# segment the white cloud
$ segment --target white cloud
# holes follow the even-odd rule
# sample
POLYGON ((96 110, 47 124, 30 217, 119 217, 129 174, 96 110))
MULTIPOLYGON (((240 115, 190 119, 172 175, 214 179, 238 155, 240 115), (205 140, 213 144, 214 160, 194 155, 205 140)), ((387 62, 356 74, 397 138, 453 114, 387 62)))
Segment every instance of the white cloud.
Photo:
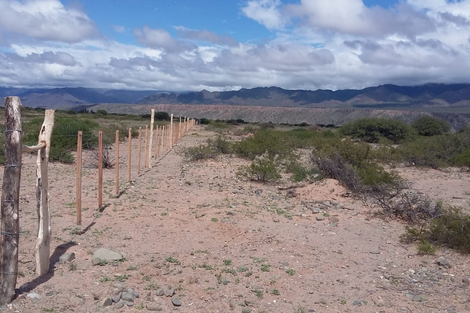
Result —
POLYGON ((74 43, 97 35, 98 31, 93 23, 86 14, 77 8, 67 8, 58 0, 28 0, 24 1, 8 0, 0 0, 0 30, 2 30, 17 35, 26 36, 42 40, 47 40, 74 43))
POLYGON ((193 40, 199 40, 204 41, 218 45, 238 46, 239 44, 235 39, 229 36, 225 35, 219 35, 214 32, 206 30, 192 30, 184 27, 178 26, 180 27, 176 27, 177 31, 179 37, 188 39, 193 40))
POLYGON ((252 0, 247 2, 246 6, 242 8, 243 13, 248 17, 255 20, 269 29, 281 29, 284 25, 283 18, 279 10, 281 4, 281 0, 252 0))
POLYGON ((175 40, 166 30, 160 29, 153 29, 145 25, 142 30, 138 29, 134 30, 134 34, 138 42, 143 45, 156 49, 162 49, 169 52, 179 52, 189 50, 194 48, 194 46, 181 41, 175 40))
POLYGON ((111 26, 114 31, 118 33, 124 33, 126 30, 125 26, 117 25, 113 25, 111 26))

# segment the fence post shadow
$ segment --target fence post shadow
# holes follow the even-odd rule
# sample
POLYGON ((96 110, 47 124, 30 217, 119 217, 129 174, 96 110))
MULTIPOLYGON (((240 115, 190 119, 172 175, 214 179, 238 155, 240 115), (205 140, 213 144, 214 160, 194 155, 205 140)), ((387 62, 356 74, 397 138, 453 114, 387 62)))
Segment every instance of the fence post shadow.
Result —
MULTIPOLYGON (((35 289, 40 285, 45 283, 51 279, 54 275, 54 265, 59 262, 59 258, 70 248, 77 245, 77 243, 71 241, 57 246, 54 251, 50 258, 50 265, 49 272, 43 275, 36 278, 31 281, 24 284, 17 289, 15 293, 16 297, 21 294, 28 292, 35 289)), ((89 225, 87 228, 91 227, 93 225, 89 225)))

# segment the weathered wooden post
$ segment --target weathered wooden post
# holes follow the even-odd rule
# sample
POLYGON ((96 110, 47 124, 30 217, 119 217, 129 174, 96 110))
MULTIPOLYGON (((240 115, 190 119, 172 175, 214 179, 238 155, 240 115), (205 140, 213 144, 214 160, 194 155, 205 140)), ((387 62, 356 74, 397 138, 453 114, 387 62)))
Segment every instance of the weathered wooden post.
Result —
POLYGON ((139 127, 138 144, 138 175, 140 175, 141 165, 141 143, 142 139, 141 137, 142 127, 139 127))
POLYGON ((116 130, 115 139, 115 192, 116 198, 119 194, 119 166, 120 168, 119 159, 119 130, 116 130))
POLYGON ((37 204, 39 223, 38 235, 36 245, 36 275, 41 276, 49 272, 50 266, 50 255, 51 227, 49 207, 48 174, 48 166, 51 138, 54 125, 54 120, 55 114, 54 110, 46 110, 45 114, 45 118, 39 134, 38 143, 45 143, 45 147, 38 151, 37 163, 36 186, 37 204))
POLYGON ((103 142, 102 131, 99 131, 98 134, 98 186, 98 209, 102 209, 102 204, 103 184, 103 142))
POLYGON ((169 144, 170 151, 172 149, 174 141, 173 143, 173 139, 173 114, 171 114, 170 123, 170 136, 169 134, 170 140, 170 146, 169 144))
POLYGON ((160 131, 160 127, 157 125, 155 128, 155 150, 154 155, 155 153, 155 159, 157 159, 159 155, 158 153, 159 141, 160 131))
POLYGON ((164 147, 165 131, 165 126, 162 126, 161 142, 160 155, 163 155, 164 151, 164 147))
POLYGON ((153 135, 154 121, 155 109, 151 109, 151 125, 149 131, 150 132, 150 136, 148 148, 148 167, 151 168, 152 166, 151 162, 152 154, 153 135))
POLYGON ((76 187, 76 199, 77 221, 77 225, 81 225, 82 219, 81 213, 82 213, 81 195, 82 193, 82 139, 83 135, 82 131, 78 131, 77 142, 77 155, 76 164, 77 168, 76 187))
POLYGON ((147 142, 148 144, 148 125, 146 125, 145 127, 145 131, 144 148, 144 168, 148 167, 147 166, 147 158, 148 150, 147 152, 148 147, 147 142))
POLYGON ((15 295, 15 289, 17 280, 18 264, 19 234, 19 198, 21 171, 22 149, 22 137, 21 114, 20 112, 21 102, 19 97, 6 97, 4 103, 5 107, 6 129, 5 134, 6 138, 5 143, 5 161, 2 192, 1 203, 1 219, 0 250, 1 254, 0 265, 0 305, 8 304, 12 301, 15 295))
POLYGON ((178 130, 178 140, 180 139, 182 135, 181 133, 182 129, 181 130, 182 123, 182 119, 180 115, 179 119, 178 130))
POLYGON ((130 127, 128 130, 128 182, 131 182, 131 162, 132 144, 132 131, 130 127))

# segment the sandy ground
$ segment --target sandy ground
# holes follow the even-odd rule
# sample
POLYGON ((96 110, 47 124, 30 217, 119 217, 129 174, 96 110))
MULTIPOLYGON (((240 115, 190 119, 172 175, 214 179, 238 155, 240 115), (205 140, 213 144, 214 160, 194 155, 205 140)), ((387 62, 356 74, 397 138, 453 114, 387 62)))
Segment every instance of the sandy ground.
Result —
MULTIPOLYGON (((20 271, 17 285, 21 292, 11 305, 0 307, 3 312, 132 312, 153 310, 187 312, 444 312, 470 312, 469 257, 443 248, 431 256, 417 255, 416 246, 400 244, 399 237, 404 231, 404 225, 395 221, 386 221, 372 216, 375 208, 353 198, 335 180, 325 180, 296 189, 294 196, 276 186, 238 180, 235 174, 238 167, 247 161, 225 156, 215 160, 192 163, 184 161, 181 152, 185 147, 201 143, 215 134, 197 126, 188 132, 171 151, 139 175, 134 167, 132 183, 125 183, 127 175, 126 160, 121 160, 122 196, 114 198, 114 170, 105 170, 104 198, 105 208, 101 213, 97 208, 97 170, 85 164, 83 179, 83 225, 76 226, 75 199, 75 167, 71 165, 50 164, 50 193, 53 235, 51 272, 40 278, 35 277, 34 245, 37 229, 34 186, 35 157, 26 155, 22 172, 21 205, 20 271), (118 309, 113 305, 105 307, 102 302, 108 297, 112 297, 123 288, 133 288, 139 295, 132 305, 118 309), (93 252, 102 246, 125 255, 125 261, 94 266, 91 261, 93 252), (175 308, 170 297, 156 295, 159 288, 174 290, 182 305, 175 308), (64 252, 74 252, 77 258, 71 263, 60 264, 56 261, 64 252), (443 256, 450 262, 451 268, 440 266, 435 260, 443 256)), ((413 182, 413 188, 431 197, 469 209, 470 193, 470 173, 454 169, 445 171, 414 169, 399 169, 402 175, 413 182)), ((121 149, 123 156, 127 151, 124 142, 121 149)))

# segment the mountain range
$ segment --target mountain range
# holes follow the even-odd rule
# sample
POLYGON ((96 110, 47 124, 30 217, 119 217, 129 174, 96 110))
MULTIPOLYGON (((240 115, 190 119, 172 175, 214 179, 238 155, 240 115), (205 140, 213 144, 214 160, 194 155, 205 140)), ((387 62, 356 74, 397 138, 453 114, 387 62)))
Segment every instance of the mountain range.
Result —
POLYGON ((227 105, 274 107, 334 108, 403 109, 419 109, 456 112, 470 112, 470 84, 437 84, 431 83, 418 86, 401 86, 389 84, 361 89, 334 90, 288 90, 277 87, 260 87, 249 89, 244 88, 236 91, 211 92, 206 90, 190 92, 170 92, 150 90, 142 91, 87 88, 70 88, 36 89, 0 87, 0 97, 11 96, 19 96, 24 106, 60 109, 73 109, 82 108, 102 103, 110 103, 134 105, 138 104, 227 105))

